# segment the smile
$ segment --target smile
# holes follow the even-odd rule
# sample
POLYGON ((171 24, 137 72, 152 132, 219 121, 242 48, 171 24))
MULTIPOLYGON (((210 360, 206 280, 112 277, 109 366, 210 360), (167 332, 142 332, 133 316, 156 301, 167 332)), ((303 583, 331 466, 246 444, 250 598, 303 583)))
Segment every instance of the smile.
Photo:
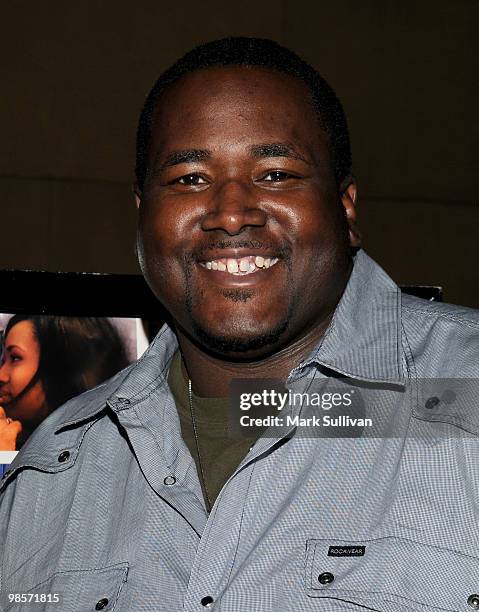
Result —
POLYGON ((239 258, 220 258, 204 262, 200 262, 200 266, 210 270, 222 272, 235 276, 244 276, 256 273, 261 270, 265 270, 274 266, 279 260, 277 257, 271 257, 265 258, 261 256, 256 256, 252 255, 239 258))

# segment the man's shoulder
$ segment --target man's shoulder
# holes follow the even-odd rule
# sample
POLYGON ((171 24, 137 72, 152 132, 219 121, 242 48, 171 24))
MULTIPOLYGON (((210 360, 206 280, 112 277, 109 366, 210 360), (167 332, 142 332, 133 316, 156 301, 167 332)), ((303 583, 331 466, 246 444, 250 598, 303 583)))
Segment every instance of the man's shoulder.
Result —
POLYGON ((104 408, 107 401, 115 392, 120 386, 136 363, 136 361, 120 371, 112 377, 94 388, 90 389, 71 399, 55 410, 41 423, 33 435, 38 432, 56 429, 63 426, 70 425, 85 419, 94 414, 99 410, 104 408))
POLYGON ((450 322, 453 326, 469 328, 479 329, 479 310, 468 307, 442 302, 431 301, 421 298, 406 294, 402 294, 402 314, 404 320, 419 321, 433 323, 439 319, 450 322))
POLYGON ((408 350, 411 354, 419 371, 419 376, 430 376, 466 378, 479 378, 479 310, 447 303, 433 302, 407 295, 402 296, 401 320, 408 350))

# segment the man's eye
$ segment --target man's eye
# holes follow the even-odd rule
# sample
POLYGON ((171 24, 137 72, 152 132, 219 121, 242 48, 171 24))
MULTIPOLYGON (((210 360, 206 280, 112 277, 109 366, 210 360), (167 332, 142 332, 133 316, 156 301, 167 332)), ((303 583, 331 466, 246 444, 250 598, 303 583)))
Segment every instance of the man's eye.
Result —
POLYGON ((289 178, 293 178, 293 175, 283 171, 273 171, 266 174, 263 178, 263 180, 270 182, 279 182, 285 180, 289 178))
POLYGON ((206 184, 206 182, 200 175, 196 174, 190 174, 181 177, 172 182, 177 183, 178 183, 182 185, 190 186, 194 186, 202 184, 206 184))

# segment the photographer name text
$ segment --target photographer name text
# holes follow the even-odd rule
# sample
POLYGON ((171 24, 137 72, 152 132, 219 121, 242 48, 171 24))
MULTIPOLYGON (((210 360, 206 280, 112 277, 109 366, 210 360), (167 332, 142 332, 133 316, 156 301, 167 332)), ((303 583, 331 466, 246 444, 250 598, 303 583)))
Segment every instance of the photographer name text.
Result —
POLYGON ((298 415, 276 416, 269 415, 261 418, 255 418, 248 415, 241 415, 239 424, 243 427, 281 427, 285 426, 306 427, 372 427, 372 419, 368 418, 355 418, 344 415, 333 417, 329 415, 306 417, 302 417, 298 415))

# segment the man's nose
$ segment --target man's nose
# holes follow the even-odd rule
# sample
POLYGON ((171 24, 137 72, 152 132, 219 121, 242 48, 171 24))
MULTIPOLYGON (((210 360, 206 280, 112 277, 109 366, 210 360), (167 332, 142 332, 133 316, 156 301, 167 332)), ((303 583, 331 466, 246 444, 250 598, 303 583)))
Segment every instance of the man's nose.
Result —
POLYGON ((211 204, 211 208, 204 217, 202 221, 202 228, 204 231, 215 230, 222 230, 230 235, 238 235, 245 227, 252 226, 260 227, 265 225, 267 220, 267 215, 265 211, 260 208, 258 199, 253 192, 254 188, 247 186, 240 182, 231 180, 226 182, 217 189, 211 204))

